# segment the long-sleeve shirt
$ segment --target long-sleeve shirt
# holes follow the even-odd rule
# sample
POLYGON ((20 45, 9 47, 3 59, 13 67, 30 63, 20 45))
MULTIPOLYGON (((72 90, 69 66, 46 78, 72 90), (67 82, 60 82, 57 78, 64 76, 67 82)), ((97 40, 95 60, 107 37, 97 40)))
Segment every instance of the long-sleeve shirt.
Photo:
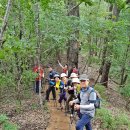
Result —
POLYGON ((55 76, 56 72, 53 70, 49 72, 48 81, 49 79, 49 85, 51 86, 55 86, 54 74, 55 76))
POLYGON ((36 81, 38 81, 42 79, 44 72, 42 68, 43 67, 36 66, 33 68, 33 72, 38 73, 38 76, 36 77, 36 81))
POLYGON ((96 100, 96 95, 95 91, 91 91, 94 89, 91 87, 87 87, 89 88, 83 89, 81 90, 80 95, 80 101, 79 99, 79 98, 78 98, 74 100, 73 99, 73 103, 80 103, 80 113, 83 114, 87 114, 91 116, 92 117, 94 117, 95 113, 95 110, 94 103, 96 100))

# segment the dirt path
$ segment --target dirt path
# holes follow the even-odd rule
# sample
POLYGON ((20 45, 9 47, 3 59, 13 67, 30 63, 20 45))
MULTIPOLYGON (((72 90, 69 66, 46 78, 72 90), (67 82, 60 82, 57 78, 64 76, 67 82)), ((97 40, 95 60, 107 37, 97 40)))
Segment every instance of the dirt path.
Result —
POLYGON ((59 105, 57 102, 57 107, 54 107, 54 102, 52 99, 49 103, 48 101, 48 107, 50 111, 51 119, 50 117, 49 125, 47 129, 48 130, 75 130, 74 124, 73 124, 71 129, 69 129, 69 120, 70 122, 69 114, 67 114, 67 117, 65 114, 63 109, 62 111, 57 109, 57 108, 59 105))

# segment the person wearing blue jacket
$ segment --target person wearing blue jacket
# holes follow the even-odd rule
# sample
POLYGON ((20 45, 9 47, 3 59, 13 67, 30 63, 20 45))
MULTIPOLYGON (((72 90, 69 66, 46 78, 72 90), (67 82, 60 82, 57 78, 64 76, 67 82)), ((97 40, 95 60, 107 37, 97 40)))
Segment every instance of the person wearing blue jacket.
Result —
POLYGON ((49 86, 46 92, 46 100, 49 101, 49 96, 51 91, 52 91, 53 99, 54 100, 56 100, 56 96, 55 83, 54 77, 56 73, 57 72, 53 70, 51 66, 47 67, 49 68, 49 75, 48 80, 49 86))

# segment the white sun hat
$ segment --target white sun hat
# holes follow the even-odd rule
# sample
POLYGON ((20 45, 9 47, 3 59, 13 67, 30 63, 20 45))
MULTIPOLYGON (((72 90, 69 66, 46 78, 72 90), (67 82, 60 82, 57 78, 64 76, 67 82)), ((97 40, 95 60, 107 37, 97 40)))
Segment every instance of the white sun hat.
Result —
POLYGON ((77 78, 73 78, 72 81, 72 83, 80 83, 79 79, 77 78))
POLYGON ((66 77, 68 76, 64 73, 61 73, 61 77, 60 75, 61 79, 62 77, 66 77))
POLYGON ((77 74, 73 73, 71 73, 70 78, 77 78, 78 77, 77 74))

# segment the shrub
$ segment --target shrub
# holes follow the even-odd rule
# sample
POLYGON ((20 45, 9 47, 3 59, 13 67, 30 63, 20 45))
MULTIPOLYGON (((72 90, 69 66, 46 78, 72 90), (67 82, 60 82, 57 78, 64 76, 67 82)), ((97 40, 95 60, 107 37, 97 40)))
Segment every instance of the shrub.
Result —
POLYGON ((0 114, 0 124, 2 124, 2 130, 18 130, 18 126, 8 121, 8 117, 7 116, 2 114, 1 116, 0 114))

